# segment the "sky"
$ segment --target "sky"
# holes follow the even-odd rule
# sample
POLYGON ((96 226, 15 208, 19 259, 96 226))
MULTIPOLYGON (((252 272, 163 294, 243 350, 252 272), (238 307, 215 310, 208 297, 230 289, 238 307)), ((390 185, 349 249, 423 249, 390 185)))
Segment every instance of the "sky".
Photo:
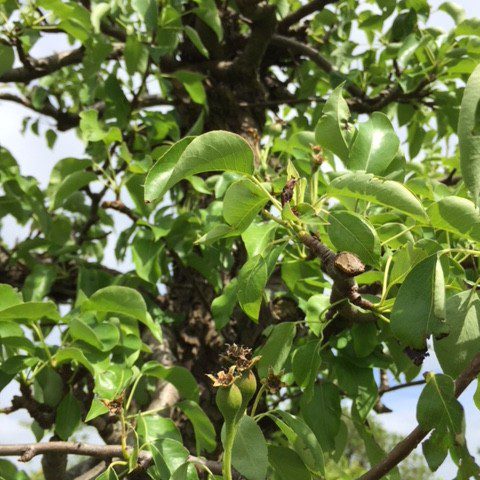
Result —
MULTIPOLYGON (((38 137, 30 133, 22 136, 21 131, 22 118, 32 113, 21 106, 6 102, 0 102, 0 145, 9 149, 19 163, 22 173, 37 178, 43 187, 47 185, 51 169, 60 159, 68 156, 81 157, 84 150, 84 146, 73 130, 59 134, 53 150, 48 149, 43 137, 38 137)), ((377 415, 378 420, 389 430, 401 434, 408 434, 416 425, 416 403, 422 387, 412 387, 386 394, 383 398, 384 403, 394 411, 389 414, 377 415)), ((9 415, 2 415, 0 421, 0 443, 19 443, 36 441, 28 426, 30 419, 23 410, 9 415)), ((477 384, 473 383, 460 399, 465 409, 467 421, 467 440, 472 454, 480 448, 480 412, 473 403, 472 396, 477 384)), ((53 35, 37 43, 32 55, 41 57, 66 48, 65 40, 58 36, 53 35)), ((2 233, 3 239, 11 246, 17 238, 22 238, 24 232, 13 221, 7 220, 3 225, 2 233)), ((113 242, 116 234, 111 234, 106 254, 105 265, 125 271, 132 267, 129 260, 119 266, 113 254, 113 242)), ((431 16, 429 25, 449 30, 453 25, 451 18, 440 10, 431 16)), ((468 16, 480 16, 479 0, 458 0, 455 2, 464 8, 468 16)), ((456 468, 449 458, 437 472, 438 477, 447 480, 455 476, 456 468)), ((0 393, 0 408, 9 405, 11 397, 18 391, 13 384, 0 393)), ((432 355, 425 361, 423 371, 440 372, 440 368, 432 351, 432 355)), ((86 439, 91 442, 101 442, 94 427, 87 427, 84 433, 86 439)), ((115 218, 117 233, 130 223, 118 214, 115 218)), ((43 130, 54 126, 54 120, 40 116, 40 125, 43 130)), ((24 466, 28 472, 39 468, 39 460, 37 459, 24 466)), ((442 2, 438 0, 429 0, 435 10, 442 2)))

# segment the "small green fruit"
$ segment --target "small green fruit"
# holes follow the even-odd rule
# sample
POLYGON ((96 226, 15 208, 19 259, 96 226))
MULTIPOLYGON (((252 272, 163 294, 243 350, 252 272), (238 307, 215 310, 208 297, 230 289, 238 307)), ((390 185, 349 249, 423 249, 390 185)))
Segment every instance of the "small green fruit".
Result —
POLYGON ((252 370, 247 370, 242 373, 242 375, 235 383, 238 387, 241 393, 242 397, 242 403, 241 407, 239 411, 239 416, 243 415, 244 412, 248 405, 248 404, 253 397, 257 389, 257 381, 255 376, 252 370))
POLYGON ((237 385, 233 384, 227 387, 219 387, 217 391, 216 398, 216 403, 226 423, 234 421, 242 405, 242 395, 237 385))

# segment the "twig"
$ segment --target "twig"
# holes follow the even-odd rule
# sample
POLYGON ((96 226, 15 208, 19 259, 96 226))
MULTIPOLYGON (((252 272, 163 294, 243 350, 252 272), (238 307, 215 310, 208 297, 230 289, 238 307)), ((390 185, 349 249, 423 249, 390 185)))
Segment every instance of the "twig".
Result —
POLYGON ((292 25, 296 24, 304 18, 313 13, 318 12, 324 9, 326 5, 336 2, 338 0, 314 0, 302 6, 279 22, 278 27, 278 31, 282 33, 286 33, 292 25))
POLYGON ((128 216, 131 220, 135 222, 138 220, 138 216, 128 207, 122 202, 118 200, 113 200, 115 201, 105 201, 100 205, 104 209, 112 209, 124 214, 128 216))
POLYGON ((383 394, 409 387, 423 385, 427 382, 423 378, 422 380, 418 380, 396 385, 390 386, 380 387, 379 390, 379 395, 383 395, 383 394))
MULTIPOLYGON (((358 479, 359 480, 376 480, 380 479, 389 472, 411 453, 428 434, 430 432, 424 430, 418 425, 409 435, 395 446, 386 457, 358 479)), ((455 397, 458 398, 468 386, 477 376, 480 372, 480 352, 474 358, 470 365, 462 372, 455 382, 455 397)))

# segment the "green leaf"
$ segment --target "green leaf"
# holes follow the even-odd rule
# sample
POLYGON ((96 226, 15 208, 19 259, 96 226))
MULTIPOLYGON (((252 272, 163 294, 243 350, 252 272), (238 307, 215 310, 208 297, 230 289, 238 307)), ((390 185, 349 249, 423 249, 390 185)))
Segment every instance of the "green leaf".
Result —
POLYGON ((337 386, 330 382, 325 381, 315 386, 312 397, 308 399, 304 394, 302 397, 300 407, 302 416, 307 424, 314 433, 322 448, 326 452, 335 450, 335 438, 339 432, 341 420, 340 420, 342 412, 340 401, 340 392, 337 386))
POLYGON ((238 275, 237 290, 237 295, 239 303, 242 309, 254 322, 258 321, 264 291, 268 278, 268 271, 266 261, 261 255, 257 255, 246 262, 242 267, 238 275))
POLYGON ((329 216, 329 224, 327 228, 327 232, 332 243, 338 251, 347 251, 357 254, 362 261, 367 265, 378 266, 381 250, 380 241, 374 228, 365 220, 360 215, 346 211, 332 211, 329 216))
POLYGON ((348 160, 350 141, 347 129, 347 123, 350 116, 350 112, 347 104, 342 95, 343 83, 333 91, 326 103, 323 109, 322 115, 315 129, 315 138, 317 143, 321 146, 329 150, 339 157, 342 161, 348 160))
POLYGON ((436 228, 448 231, 475 241, 480 241, 480 215, 473 202, 467 199, 455 196, 448 196, 434 203, 428 208, 427 212, 430 218, 431 224, 436 228))
POLYGON ((226 222, 239 232, 244 231, 251 223, 261 209, 265 206, 269 199, 268 196, 264 190, 247 178, 243 178, 230 185, 225 194, 223 204, 223 216, 226 222))
POLYGON ((64 394, 64 384, 60 375, 51 367, 46 367, 38 373, 35 379, 35 398, 40 402, 52 407, 56 407, 60 402, 64 394))
POLYGON ((73 194, 89 184, 91 182, 97 180, 97 176, 94 172, 80 171, 76 171, 65 177, 56 190, 53 196, 51 210, 54 210, 58 208, 73 194))
POLYGON ((394 334, 403 344, 420 350, 426 347, 426 339, 431 335, 438 338, 448 334, 448 326, 445 320, 445 288, 443 271, 437 255, 432 255, 418 263, 408 274, 398 292, 391 315, 391 327, 394 334))
POLYGON ((197 49, 204 57, 209 58, 209 53, 196 30, 189 26, 185 26, 184 28, 187 36, 197 49))
POLYGON ((20 304, 14 305, 0 311, 0 320, 23 320, 32 321, 39 320, 45 317, 58 322, 61 319, 56 306, 53 302, 27 302, 20 304))
POLYGON ((465 10, 461 6, 454 2, 448 1, 441 4, 438 8, 438 10, 443 11, 449 15, 452 18, 456 25, 460 24, 465 18, 465 10))
POLYGON ((268 454, 266 441, 262 431, 253 418, 246 415, 242 417, 238 423, 232 451, 232 463, 234 468, 243 476, 248 480, 265 480, 268 466, 268 454))
POLYGON ((102 345, 100 341, 92 328, 80 318, 75 318, 75 317, 70 320, 69 325, 69 334, 75 339, 81 340, 90 345, 100 350, 102 349, 102 345))
POLYGON ((391 208, 412 216, 419 220, 424 221, 428 218, 420 202, 405 186, 398 182, 379 178, 371 174, 356 172, 354 173, 346 173, 334 179, 330 184, 328 188, 329 194, 336 196, 338 195, 371 202, 391 208))
POLYGON ((187 461, 189 455, 188 451, 180 442, 167 438, 150 445, 152 455, 154 462, 160 473, 159 478, 170 478, 171 474, 176 471, 179 467, 187 461))
POLYGON ((153 361, 147 363, 142 366, 142 373, 148 376, 153 376, 164 380, 175 386, 183 398, 197 402, 199 398, 199 391, 197 383, 190 371, 183 367, 178 366, 166 367, 153 361))
POLYGON ((439 340, 434 340, 434 347, 436 355, 444 373, 456 378, 464 369, 468 367, 479 350, 480 340, 480 300, 477 294, 472 291, 464 291, 447 299, 446 304, 446 319, 450 332, 448 336, 439 340))
POLYGON ((358 365, 348 357, 338 355, 335 361, 335 372, 337 376, 339 387, 346 392, 348 396, 354 399, 354 404, 355 410, 360 419, 364 421, 374 406, 378 396, 378 391, 372 368, 363 367, 358 365))
MULTIPOLYGON (((386 455, 386 453, 376 440, 371 428, 368 423, 359 417, 356 408, 352 408, 353 423, 360 436, 364 443, 367 457, 371 466, 376 465, 384 459, 386 455)), ((386 480, 401 480, 397 467, 394 467, 388 475, 384 475, 386 480)))
POLYGON ((188 93, 190 97, 195 103, 203 105, 205 104, 207 99, 205 90, 202 81, 205 77, 203 75, 198 73, 185 70, 178 70, 171 76, 181 82, 188 93))
POLYGON ((22 295, 15 289, 11 286, 6 284, 0 284, 0 311, 4 310, 8 308, 22 303, 22 295))
POLYGON ((429 467, 432 472, 436 471, 442 464, 447 456, 451 441, 445 427, 442 425, 441 427, 435 429, 427 440, 422 443, 422 450, 429 467))
POLYGON ((100 26, 102 18, 108 13, 110 12, 110 4, 102 2, 97 4, 93 5, 91 9, 91 23, 96 34, 100 33, 100 26))
POLYGON ((73 434, 81 420, 82 415, 80 405, 77 399, 69 392, 60 403, 56 411, 55 424, 55 432, 62 440, 66 441, 73 434))
POLYGON ((435 375, 430 373, 427 377, 427 383, 420 395, 417 405, 416 416, 420 426, 427 431, 445 423, 452 434, 461 434, 463 430, 463 408, 455 397, 454 392, 455 388, 452 378, 446 375, 441 374, 435 375))
POLYGON ((308 299, 306 307, 306 317, 305 319, 310 329, 316 336, 320 336, 327 322, 325 316, 330 306, 330 300, 328 296, 321 294, 313 295, 308 299))
POLYGON ((421 40, 417 39, 417 35, 415 33, 411 33, 403 42, 398 52, 397 59, 398 64, 404 69, 408 64, 408 62, 412 56, 421 44, 422 42, 421 40))
POLYGON ((477 379, 477 387, 476 391, 474 395, 474 402, 477 408, 480 410, 480 375, 477 379))
POLYGON ((100 371, 95 373, 95 386, 94 391, 101 399, 113 400, 119 398, 124 390, 130 385, 133 373, 131 369, 127 368, 123 365, 117 364, 111 364, 106 371, 100 371))
POLYGON ((223 30, 222 25, 216 4, 214 0, 194 0, 200 6, 192 11, 206 24, 214 31, 216 35, 219 42, 223 41, 223 30))
POLYGON ((85 421, 86 423, 95 418, 99 416, 109 412, 109 410, 107 406, 98 399, 94 398, 92 401, 90 408, 86 416, 85 421))
POLYGON ((302 419, 291 414, 285 411, 275 410, 275 421, 308 469, 318 476, 325 476, 325 463, 323 451, 313 432, 302 419), (280 417, 281 421, 277 418, 280 417))
POLYGON ((252 223, 241 235, 249 258, 259 254, 264 254, 267 248, 274 239, 277 228, 277 224, 270 222, 264 222, 260 223, 252 223))
POLYGON ((321 363, 321 357, 320 353, 321 349, 321 343, 317 340, 313 340, 297 348, 292 357, 292 372, 296 383, 300 386, 310 390, 317 378, 319 368, 321 363))
POLYGON ((378 175, 384 174, 397 154, 400 142, 396 134, 390 121, 386 115, 380 112, 374 112, 367 122, 360 124, 358 133, 351 148, 347 164, 349 169, 354 170, 361 170, 378 175))
POLYGON ((144 73, 147 67, 149 52, 145 45, 138 41, 135 35, 130 35, 127 39, 124 52, 125 58, 125 63, 128 74, 132 75, 136 72, 144 73))
POLYGON ((131 244, 132 257, 135 267, 135 269, 139 277, 148 282, 155 284, 159 279, 161 274, 160 263, 160 255, 164 247, 163 242, 156 242, 149 239, 136 236, 131 244))
POLYGON ((166 192, 165 186, 168 182, 177 163, 187 147, 192 141, 194 137, 186 137, 173 145, 162 154, 148 173, 145 182, 144 194, 146 202, 150 202, 162 196, 166 192))
POLYGON ((467 18, 460 23, 456 26, 455 31, 456 35, 465 35, 480 36, 479 32, 480 24, 480 19, 476 18, 467 18))
POLYGON ((238 285, 238 281, 235 277, 230 283, 226 285, 222 294, 213 300, 211 306, 211 312, 215 322, 215 326, 218 331, 227 325, 237 302, 238 285))
POLYGON ((146 304, 141 294, 132 288, 121 286, 109 286, 96 291, 81 307, 86 311, 90 311, 118 313, 130 316, 138 320, 143 321, 147 314, 146 304))
POLYGON ((182 438, 180 433, 172 419, 163 417, 159 415, 143 415, 140 413, 137 417, 137 432, 142 441, 149 444, 159 440, 168 438, 181 443, 182 438))
POLYGON ((278 477, 282 480, 311 480, 312 476, 305 466, 298 454, 292 449, 280 446, 272 445, 268 445, 268 456, 269 462, 278 477))
POLYGON ((158 13, 157 6, 157 2, 154 0, 132 0, 131 4, 133 8, 139 15, 142 20, 143 20, 149 31, 152 31, 156 30, 158 13))
POLYGON ((94 368, 92 364, 85 356, 82 350, 78 348, 72 347, 67 347, 57 351, 53 358, 55 365, 61 365, 62 363, 74 361, 80 364, 86 368, 91 374, 94 374, 94 368))
POLYGON ((172 474, 170 478, 170 480, 188 480, 188 476, 189 464, 188 462, 179 466, 172 474))
POLYGON ((198 453, 204 450, 211 453, 216 447, 216 436, 214 427, 210 420, 198 404, 191 400, 186 400, 176 404, 184 413, 193 425, 198 453))
POLYGON ((5 73, 10 70, 13 66, 15 57, 13 47, 9 45, 0 44, 0 77, 5 73))
POLYGON ((480 191, 480 65, 478 65, 471 75, 466 85, 461 105, 458 126, 458 136, 460 151, 460 163, 462 175, 465 183, 473 198, 474 203, 478 206, 480 191))
POLYGON ((280 373, 283 366, 288 357, 294 339, 296 334, 296 327, 294 322, 284 322, 273 326, 265 344, 260 350, 259 354, 262 356, 258 364, 258 371, 260 378, 266 378, 269 367, 272 367, 276 374, 280 373))
POLYGON ((50 265, 36 264, 25 280, 23 290, 25 300, 30 301, 41 301, 49 292, 57 276, 55 267, 50 265))
POLYGON ((119 480, 117 474, 113 468, 108 468, 107 470, 97 477, 96 478, 95 480, 119 480))
POLYGON ((232 171, 249 174, 253 173, 253 151, 247 142, 240 136, 226 131, 212 131, 197 137, 192 141, 185 139, 180 141, 177 149, 175 144, 168 152, 175 148, 174 152, 170 153, 168 159, 168 170, 164 169, 159 173, 151 174, 157 164, 152 168, 147 177, 145 189, 145 201, 151 201, 163 196, 165 192, 181 180, 189 176, 205 172, 220 171, 232 171), (146 188, 148 183, 155 184, 155 189, 146 188))

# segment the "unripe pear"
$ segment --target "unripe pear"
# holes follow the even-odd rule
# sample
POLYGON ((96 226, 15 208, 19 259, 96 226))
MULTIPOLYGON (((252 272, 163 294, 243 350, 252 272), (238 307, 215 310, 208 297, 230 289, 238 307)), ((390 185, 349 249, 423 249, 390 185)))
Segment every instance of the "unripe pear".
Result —
POLYGON ((226 423, 233 423, 237 415, 241 408, 242 404, 242 395, 239 388, 235 383, 231 385, 226 387, 222 387, 218 388, 216 396, 216 403, 226 423))
POLYGON ((240 378, 236 380, 235 384, 239 389, 241 393, 242 397, 242 404, 237 416, 241 417, 242 416, 250 401, 253 397, 257 389, 257 381, 255 375, 250 369, 243 372, 240 378))

